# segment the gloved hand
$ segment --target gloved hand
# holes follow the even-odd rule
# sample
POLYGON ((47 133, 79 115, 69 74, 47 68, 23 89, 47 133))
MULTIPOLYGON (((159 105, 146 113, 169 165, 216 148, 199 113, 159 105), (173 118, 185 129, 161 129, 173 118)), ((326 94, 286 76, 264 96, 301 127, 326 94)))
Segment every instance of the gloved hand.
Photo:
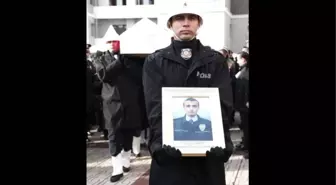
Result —
POLYGON ((219 162, 224 163, 228 161, 232 153, 232 152, 229 151, 220 147, 214 147, 216 148, 211 148, 209 152, 208 150, 206 153, 206 157, 208 161, 217 163, 219 162))
POLYGON ((177 149, 168 145, 169 146, 163 145, 163 147, 157 150, 153 153, 153 157, 156 162, 160 165, 164 165, 175 164, 179 162, 182 156, 181 151, 177 149))

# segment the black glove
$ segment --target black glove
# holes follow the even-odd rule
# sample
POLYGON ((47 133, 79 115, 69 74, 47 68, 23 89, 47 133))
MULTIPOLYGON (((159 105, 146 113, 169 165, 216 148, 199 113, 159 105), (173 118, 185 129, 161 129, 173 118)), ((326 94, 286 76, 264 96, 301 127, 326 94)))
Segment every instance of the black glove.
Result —
POLYGON ((164 165, 175 164, 179 162, 182 156, 181 151, 177 149, 168 145, 169 146, 163 145, 163 147, 157 150, 153 153, 153 157, 156 162, 160 165, 164 165))
POLYGON ((206 157, 208 161, 217 163, 219 162, 224 163, 228 161, 232 153, 232 152, 229 151, 220 147, 214 147, 216 148, 211 148, 209 152, 208 150, 206 153, 206 157))

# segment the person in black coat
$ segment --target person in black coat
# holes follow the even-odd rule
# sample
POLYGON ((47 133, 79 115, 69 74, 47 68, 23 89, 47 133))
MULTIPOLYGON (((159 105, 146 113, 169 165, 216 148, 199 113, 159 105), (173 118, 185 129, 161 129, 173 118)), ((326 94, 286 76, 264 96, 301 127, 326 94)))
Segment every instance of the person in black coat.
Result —
POLYGON ((236 75, 236 87, 235 94, 236 100, 234 105, 236 110, 239 111, 241 118, 241 125, 244 135, 242 143, 243 145, 241 148, 246 152, 245 157, 246 158, 250 157, 249 156, 248 154, 249 142, 248 121, 249 117, 249 108, 248 110, 249 104, 249 54, 245 52, 240 52, 238 55, 238 63, 241 68, 241 69, 236 75))
POLYGON ((103 113, 102 99, 101 96, 102 88, 102 84, 98 77, 96 73, 96 69, 92 62, 90 50, 91 45, 87 43, 87 52, 86 50, 87 58, 87 96, 90 97, 90 100, 87 100, 88 105, 87 108, 91 109, 88 113, 87 120, 87 132, 89 133, 90 130, 92 125, 99 125, 98 132, 103 132, 104 136, 104 139, 107 140, 107 130, 105 129, 105 125, 103 113))
POLYGON ((106 65, 106 70, 98 70, 103 82, 102 94, 103 100, 103 109, 105 120, 105 125, 108 132, 108 136, 110 152, 112 159, 113 172, 110 181, 113 182, 119 181, 123 177, 123 173, 130 171, 130 160, 133 136, 138 134, 143 129, 147 127, 143 121, 144 119, 145 110, 143 109, 144 105, 140 105, 141 97, 139 96, 143 96, 142 87, 142 66, 145 58, 120 55, 117 60, 111 53, 107 52, 101 57, 102 62, 101 63, 106 65))
POLYGON ((102 91, 102 83, 97 75, 98 74, 94 74, 93 79, 93 90, 95 98, 94 101, 94 108, 95 120, 95 124, 98 125, 98 132, 103 132, 104 138, 106 140, 108 140, 108 132, 106 128, 105 129, 105 124, 103 112, 103 108, 102 91))
MULTIPOLYGON (((94 104, 95 100, 94 89, 94 67, 91 62, 92 61, 86 60, 86 129, 87 133, 90 132, 91 127, 93 124, 95 120, 94 104)), ((86 135, 86 139, 88 140, 88 135, 86 135)))
POLYGON ((170 45, 148 56, 144 64, 143 81, 146 105, 150 128, 149 150, 152 157, 149 180, 149 185, 221 185, 225 184, 225 176, 224 163, 228 161, 233 151, 233 146, 229 130, 228 116, 232 109, 232 92, 230 84, 229 70, 224 58, 219 52, 214 50, 209 47, 203 46, 199 40, 195 38, 198 29, 202 23, 202 18, 198 15, 187 13, 175 14, 167 22, 168 28, 172 29, 175 34, 174 39, 170 45), (219 90, 224 132, 226 148, 224 149, 219 147, 211 148, 210 151, 204 151, 206 157, 182 157, 181 151, 171 146, 163 146, 162 141, 162 96, 161 87, 217 87, 219 90))
MULTIPOLYGON (((142 123, 142 129, 144 130, 137 130, 134 135, 133 137, 132 148, 132 154, 136 157, 141 157, 141 140, 143 139, 141 136, 142 132, 146 131, 148 127, 148 121, 146 111, 146 109, 144 97, 144 93, 142 83, 142 72, 139 77, 138 75, 136 78, 138 80, 137 82, 141 84, 140 86, 138 100, 142 117, 141 121, 142 123)), ((138 61, 137 64, 140 65, 139 67, 142 69, 144 62, 144 58, 139 58, 135 59, 138 60, 140 59, 142 61, 138 61)), ((146 144, 143 148, 147 148, 146 144)), ((139 73, 135 73, 138 74, 139 76, 139 73)))
MULTIPOLYGON (((220 50, 220 51, 224 57, 227 64, 228 64, 229 70, 229 75, 231 79, 231 83, 233 98, 233 104, 235 101, 235 96, 234 92, 235 86, 235 74, 238 72, 239 66, 237 68, 236 65, 238 65, 234 60, 232 56, 232 51, 231 51, 225 47, 224 48, 220 50)), ((232 128, 235 121, 234 119, 235 111, 234 109, 229 117, 230 128, 231 126, 232 128)))

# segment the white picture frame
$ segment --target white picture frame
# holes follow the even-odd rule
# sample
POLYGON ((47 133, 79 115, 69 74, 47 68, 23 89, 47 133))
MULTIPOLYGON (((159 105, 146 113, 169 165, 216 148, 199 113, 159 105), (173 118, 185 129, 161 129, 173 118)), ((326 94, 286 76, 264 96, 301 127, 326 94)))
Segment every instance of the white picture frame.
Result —
POLYGON ((164 87, 162 90, 162 141, 164 145, 169 145, 180 150, 183 156, 205 156, 207 151, 212 147, 220 147, 225 148, 225 144, 223 124, 220 102, 219 92, 218 88, 186 88, 164 87), (188 98, 196 99, 198 103, 199 107, 193 111, 187 108, 191 106, 188 98), (204 131, 204 127, 201 121, 205 119, 208 120, 206 125, 210 125, 207 131, 204 131), (185 121, 195 115, 199 118, 196 122, 185 121), (180 125, 191 125, 181 129, 180 125), (200 130, 197 130, 197 123, 200 130), (191 132, 189 128, 193 128, 191 132), (187 139, 181 139, 184 137, 187 139), (197 136, 194 137, 195 133, 197 136))

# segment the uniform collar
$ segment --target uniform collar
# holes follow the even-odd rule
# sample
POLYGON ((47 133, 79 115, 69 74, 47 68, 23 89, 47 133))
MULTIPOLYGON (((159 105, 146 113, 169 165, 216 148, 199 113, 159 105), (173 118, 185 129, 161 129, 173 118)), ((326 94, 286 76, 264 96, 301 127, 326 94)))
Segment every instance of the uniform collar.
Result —
POLYGON ((190 41, 184 41, 172 40, 172 43, 173 47, 177 53, 175 54, 180 54, 178 53, 182 50, 180 49, 188 48, 192 49, 193 54, 198 52, 196 52, 198 48, 198 40, 196 39, 194 39, 190 41))
MULTIPOLYGON (((172 43, 167 47, 161 50, 161 53, 162 57, 175 61, 181 64, 186 67, 187 67, 184 60, 180 56, 180 51, 177 51, 179 55, 175 54, 174 42, 176 41, 172 41, 172 43)), ((209 56, 209 54, 210 48, 208 47, 203 46, 202 44, 198 39, 194 39, 193 42, 195 42, 195 50, 197 51, 195 55, 193 53, 193 59, 195 62, 199 62, 200 61, 204 58, 209 56)))
POLYGON ((190 117, 186 115, 185 118, 185 119, 188 123, 190 120, 194 120, 192 121, 195 122, 198 120, 198 116, 197 115, 193 117, 190 117))

